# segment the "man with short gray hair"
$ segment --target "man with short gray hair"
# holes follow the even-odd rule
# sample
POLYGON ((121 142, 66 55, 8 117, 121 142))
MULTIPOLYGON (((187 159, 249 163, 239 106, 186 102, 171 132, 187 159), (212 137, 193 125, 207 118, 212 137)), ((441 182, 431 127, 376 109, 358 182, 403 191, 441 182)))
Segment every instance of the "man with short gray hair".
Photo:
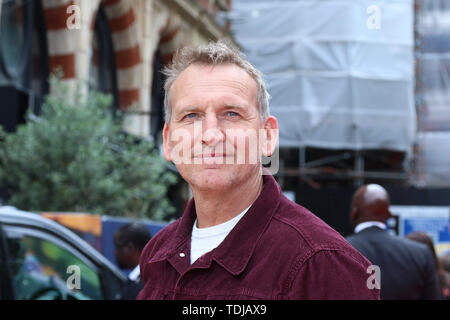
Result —
POLYGON ((163 131, 163 150, 165 158, 175 164, 180 174, 190 185, 193 195, 182 217, 159 232, 144 249, 140 263, 144 287, 137 299, 379 299, 379 290, 370 288, 366 284, 370 262, 349 245, 339 234, 307 210, 284 197, 277 182, 262 166, 261 156, 271 157, 278 143, 278 121, 270 115, 268 103, 269 98, 262 75, 247 61, 242 53, 221 41, 193 48, 185 47, 175 55, 173 62, 166 70, 165 97, 166 120, 163 131))

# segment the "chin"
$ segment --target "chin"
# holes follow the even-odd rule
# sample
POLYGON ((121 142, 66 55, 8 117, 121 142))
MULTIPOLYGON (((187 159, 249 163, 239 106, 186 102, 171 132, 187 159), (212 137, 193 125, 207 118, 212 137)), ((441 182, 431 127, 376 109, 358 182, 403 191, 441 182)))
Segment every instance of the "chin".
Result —
POLYGON ((233 174, 229 172, 225 172, 221 170, 211 169, 206 169, 199 172, 192 173, 189 177, 185 177, 185 180, 193 187, 200 190, 220 190, 230 188, 235 180, 233 174))
POLYGON ((203 177, 199 177, 193 181, 193 186, 199 189, 204 190, 212 190, 210 191, 216 190, 229 189, 232 185, 232 179, 228 179, 224 177, 212 176, 210 176, 205 178, 203 177))
POLYGON ((249 166, 233 165, 206 165, 201 167, 189 166, 177 166, 178 171, 184 179, 192 188, 200 190, 211 191, 215 190, 220 191, 225 189, 229 191, 232 187, 247 183, 255 174, 260 174, 259 167, 254 165, 249 166))

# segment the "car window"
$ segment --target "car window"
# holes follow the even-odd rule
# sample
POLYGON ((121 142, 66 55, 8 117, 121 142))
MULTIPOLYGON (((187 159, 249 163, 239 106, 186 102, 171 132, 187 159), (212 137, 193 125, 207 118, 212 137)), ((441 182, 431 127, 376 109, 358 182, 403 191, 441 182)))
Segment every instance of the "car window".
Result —
POLYGON ((29 235, 12 236, 7 236, 8 258, 13 278, 13 283, 16 299, 48 299, 61 298, 65 298, 66 294, 73 295, 79 299, 103 299, 101 282, 97 271, 71 252, 65 248, 51 240, 29 235))

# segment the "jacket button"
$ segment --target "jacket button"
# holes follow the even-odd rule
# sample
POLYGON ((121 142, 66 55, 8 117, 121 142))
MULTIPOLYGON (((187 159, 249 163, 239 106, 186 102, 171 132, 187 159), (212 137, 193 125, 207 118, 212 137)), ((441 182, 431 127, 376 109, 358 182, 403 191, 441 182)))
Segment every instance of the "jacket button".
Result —
POLYGON ((185 253, 181 252, 183 253, 179 253, 179 256, 183 258, 184 256, 185 258, 185 253))

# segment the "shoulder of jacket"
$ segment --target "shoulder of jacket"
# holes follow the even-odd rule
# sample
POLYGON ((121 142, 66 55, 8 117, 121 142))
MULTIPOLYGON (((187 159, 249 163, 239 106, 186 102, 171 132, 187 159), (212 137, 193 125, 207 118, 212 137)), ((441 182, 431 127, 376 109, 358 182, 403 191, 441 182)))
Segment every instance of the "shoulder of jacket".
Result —
POLYGON ((349 249, 349 248, 353 249, 345 239, 340 234, 321 219, 302 206, 285 198, 282 198, 276 212, 273 217, 273 223, 277 223, 279 228, 283 231, 283 237, 287 242, 289 238, 293 241, 297 241, 300 247, 305 248, 306 244, 312 251, 349 249))
POLYGON ((180 218, 165 227, 153 236, 144 248, 142 252, 142 256, 147 256, 150 254, 154 255, 156 251, 160 248, 166 247, 173 238, 178 226, 180 222, 180 218))

